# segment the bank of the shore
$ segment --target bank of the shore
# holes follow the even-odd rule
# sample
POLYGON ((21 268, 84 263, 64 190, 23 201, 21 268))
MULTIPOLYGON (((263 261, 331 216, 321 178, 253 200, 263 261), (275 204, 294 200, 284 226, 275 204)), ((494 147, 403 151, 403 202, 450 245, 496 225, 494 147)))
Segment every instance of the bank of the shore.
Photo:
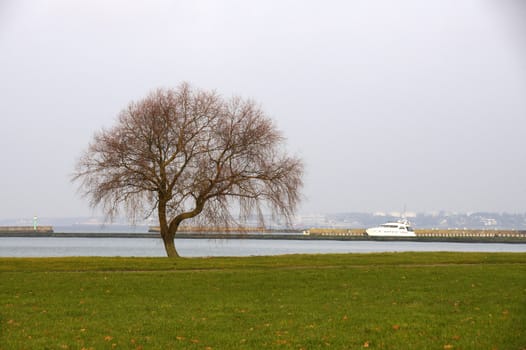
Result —
POLYGON ((30 234, 49 234, 54 232, 53 227, 51 226, 0 226, 0 234, 7 235, 30 234))
MULTIPOLYGON (((382 241, 429 242, 444 242, 467 243, 513 243, 526 244, 526 235, 501 236, 479 235, 460 235, 448 234, 424 236, 425 235, 419 235, 415 237, 370 237, 365 235, 309 234, 285 233, 233 233, 179 232, 175 237, 179 239, 193 239, 220 240, 224 239, 235 240, 241 239, 246 240, 290 240, 313 241, 382 241)), ((69 238, 160 238, 160 233, 137 233, 115 232, 53 232, 49 233, 29 232, 0 232, 0 237, 46 237, 69 238)))
MULTIPOLYGON (((415 229, 416 237, 370 237, 366 235, 364 228, 347 229, 343 228, 311 228, 303 230, 297 230, 254 228, 235 230, 185 227, 177 233, 176 238, 185 239, 210 239, 217 240, 221 239, 266 240, 337 241, 396 241, 419 242, 443 242, 466 243, 526 243, 526 232, 514 230, 486 230, 464 229, 415 229)), ((74 238, 160 238, 159 228, 154 226, 148 227, 148 231, 144 230, 136 232, 125 228, 122 232, 116 232, 105 230, 94 230, 76 231, 72 228, 60 227, 56 230, 51 226, 30 227, 26 226, 0 226, 0 237, 51 237, 74 238)))

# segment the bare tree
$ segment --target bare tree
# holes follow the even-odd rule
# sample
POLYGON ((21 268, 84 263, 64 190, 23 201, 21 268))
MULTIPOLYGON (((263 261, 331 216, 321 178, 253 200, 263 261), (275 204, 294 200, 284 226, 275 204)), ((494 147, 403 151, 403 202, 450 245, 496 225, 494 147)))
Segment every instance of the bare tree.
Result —
POLYGON ((283 149, 284 139, 273 123, 254 102, 235 97, 227 100, 213 92, 192 89, 186 82, 174 90, 157 89, 141 101, 133 102, 121 112, 114 127, 98 132, 77 163, 73 181, 81 181, 80 188, 82 193, 89 198, 92 207, 101 206, 110 219, 123 210, 133 219, 140 215, 148 216, 156 212, 159 220, 161 234, 168 257, 178 257, 174 239, 181 222, 188 219, 229 227, 240 223, 255 213, 263 225, 263 212, 267 207, 274 214, 290 220, 298 204, 302 185, 303 165, 299 158, 288 156, 283 149), (236 218, 231 212, 234 207, 240 211, 236 218))

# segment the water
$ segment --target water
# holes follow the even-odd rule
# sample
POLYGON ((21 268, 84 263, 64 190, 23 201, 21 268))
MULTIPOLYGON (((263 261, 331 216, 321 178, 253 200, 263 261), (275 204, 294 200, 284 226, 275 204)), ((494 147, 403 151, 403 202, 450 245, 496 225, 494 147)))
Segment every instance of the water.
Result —
MULTIPOLYGON (((176 246, 180 255, 187 257, 242 256, 296 254, 355 253, 425 251, 474 252, 526 252, 526 244, 480 243, 425 242, 392 241, 388 242, 376 241, 311 241, 289 240, 211 239, 176 239, 176 246)), ((0 237, 0 257, 54 257, 77 256, 112 256, 135 257, 154 257, 165 256, 164 246, 160 238, 72 238, 50 237, 0 237)))

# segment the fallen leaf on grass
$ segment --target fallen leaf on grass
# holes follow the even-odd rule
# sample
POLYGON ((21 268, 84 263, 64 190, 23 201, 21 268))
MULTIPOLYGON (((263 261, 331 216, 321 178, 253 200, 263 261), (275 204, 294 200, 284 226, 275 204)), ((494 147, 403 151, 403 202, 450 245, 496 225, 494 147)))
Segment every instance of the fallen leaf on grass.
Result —
POLYGON ((454 346, 450 344, 447 344, 443 346, 443 349, 446 350, 453 349, 454 347, 454 346))
POLYGON ((368 341, 366 341, 363 345, 364 348, 368 348, 370 345, 368 341))
POLYGON ((396 324, 392 326, 392 329, 396 331, 400 329, 400 325, 396 324))
POLYGON ((105 336, 104 339, 104 340, 109 342, 110 341, 114 338, 113 337, 108 335, 109 336, 105 336))

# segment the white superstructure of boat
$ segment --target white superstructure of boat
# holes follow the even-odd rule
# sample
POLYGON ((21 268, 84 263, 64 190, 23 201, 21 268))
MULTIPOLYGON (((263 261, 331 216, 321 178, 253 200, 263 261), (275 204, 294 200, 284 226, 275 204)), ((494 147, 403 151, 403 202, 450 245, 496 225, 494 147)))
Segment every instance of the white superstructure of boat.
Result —
POLYGON ((401 222, 389 222, 381 225, 377 227, 370 228, 366 230, 366 234, 369 236, 397 237, 417 237, 413 229, 407 221, 403 221, 401 222))

